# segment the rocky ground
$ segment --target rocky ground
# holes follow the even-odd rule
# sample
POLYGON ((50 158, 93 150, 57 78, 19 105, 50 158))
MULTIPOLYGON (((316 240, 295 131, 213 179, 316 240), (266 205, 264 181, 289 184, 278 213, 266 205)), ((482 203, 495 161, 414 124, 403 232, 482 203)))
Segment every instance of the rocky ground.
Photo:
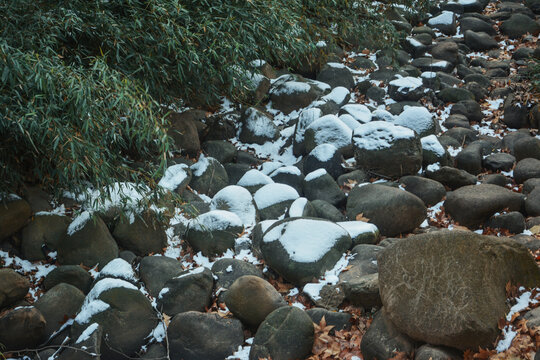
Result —
POLYGON ((256 64, 264 75, 255 75, 252 95, 262 105, 246 108, 224 99, 221 108, 214 112, 186 109, 173 115, 171 134, 187 156, 177 156, 158 186, 180 195, 185 203, 176 203, 166 197, 150 211, 140 212, 146 191, 123 182, 109 189, 110 200, 99 200, 102 189, 54 200, 37 188, 8 196, 0 211, 0 343, 5 358, 56 359, 306 359, 540 359, 540 329, 540 171, 539 100, 523 79, 530 57, 540 57, 538 42, 540 5, 539 1, 486 3, 476 0, 460 0, 441 4, 423 24, 409 22, 397 11, 391 15, 396 26, 410 34, 397 52, 397 65, 384 53, 336 51, 313 78, 276 70, 261 60, 256 64), (157 219, 156 212, 168 220, 166 225, 157 219), (121 209, 129 216, 117 217, 121 209))

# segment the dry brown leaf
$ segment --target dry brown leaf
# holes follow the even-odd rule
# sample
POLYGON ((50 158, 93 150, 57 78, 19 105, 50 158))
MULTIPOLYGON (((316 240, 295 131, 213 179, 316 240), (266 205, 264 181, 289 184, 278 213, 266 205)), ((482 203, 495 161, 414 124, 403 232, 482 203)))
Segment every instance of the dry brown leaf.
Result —
POLYGON ((363 216, 363 213, 359 213, 361 214, 356 215, 355 219, 358 221, 369 222, 370 220, 370 219, 363 216))

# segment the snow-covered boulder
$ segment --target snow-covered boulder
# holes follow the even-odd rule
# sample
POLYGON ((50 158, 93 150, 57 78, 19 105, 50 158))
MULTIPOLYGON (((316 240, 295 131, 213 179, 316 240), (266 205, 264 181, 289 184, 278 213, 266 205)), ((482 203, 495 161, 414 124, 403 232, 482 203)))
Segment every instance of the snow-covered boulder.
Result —
POLYGON ((331 144, 343 151, 350 149, 350 142, 352 134, 352 130, 335 115, 326 115, 319 118, 310 124, 305 131, 305 145, 306 151, 310 152, 317 146, 323 144, 331 144))
POLYGON ((312 86, 306 82, 295 80, 282 82, 277 79, 273 87, 270 91, 270 98, 272 102, 272 106, 286 114, 288 114, 307 106, 321 95, 321 92, 314 86, 312 86))
POLYGON ((378 239, 379 239, 380 233, 376 225, 369 223, 361 221, 345 221, 343 222, 338 222, 337 224, 342 227, 348 232, 351 237, 353 244, 352 246, 355 246, 359 244, 375 244, 378 239))
POLYGON ((272 219, 276 219, 284 214, 295 199, 299 198, 298 192, 291 186, 285 184, 271 183, 273 184, 268 184, 259 189, 254 195, 255 203, 260 213, 261 220, 272 219))
POLYGON ((360 104, 347 104, 342 107, 339 112, 339 115, 347 114, 353 117, 357 121, 363 124, 372 121, 372 116, 371 112, 367 106, 360 104))
POLYGON ((404 111, 395 118, 394 124, 398 125, 414 130, 418 135, 418 136, 422 137, 436 133, 437 127, 432 115, 425 107, 421 106, 405 106, 404 111))
POLYGON ((344 171, 342 165, 342 158, 341 154, 335 146, 331 144, 322 144, 315 147, 305 158, 303 168, 306 174, 319 169, 323 168, 334 178, 339 177, 344 171))
POLYGON ((269 116, 258 110, 252 107, 244 112, 241 119, 241 127, 239 133, 239 140, 246 143, 264 144, 268 141, 276 140, 279 136, 279 131, 278 129, 269 116))
POLYGON ((191 180, 192 175, 189 166, 185 164, 176 164, 171 166, 166 169, 165 173, 158 183, 158 187, 159 186, 167 190, 176 192, 181 193, 189 183, 191 180))
POLYGON ((260 171, 256 169, 251 169, 244 174, 240 179, 237 184, 237 185, 245 188, 252 193, 254 193, 258 190, 265 185, 275 183, 271 178, 260 171))
POLYGON ((357 163, 357 167, 381 175, 391 177, 399 177, 404 175, 415 174, 419 171, 422 165, 422 149, 420 139, 413 130, 404 127, 381 121, 374 121, 363 125, 355 129, 352 141, 355 159, 357 163))
POLYGON ((211 210, 225 210, 236 214, 242 221, 245 226, 250 226, 255 224, 257 217, 257 213, 251 193, 243 187, 235 185, 230 185, 219 191, 213 198, 210 205, 211 210))
POLYGON ((305 132, 308 126, 323 115, 321 109, 315 108, 310 108, 302 111, 297 121, 295 128, 293 140, 293 152, 295 156, 303 155, 306 152, 305 147, 304 138, 305 132))
POLYGON ((191 188, 197 191, 197 192, 212 196, 224 187, 228 185, 228 176, 226 171, 222 164, 217 160, 211 157, 207 157, 201 154, 198 161, 190 167, 192 174, 192 178, 189 184, 191 188))
POLYGON ((424 91, 423 82, 421 78, 406 76, 408 77, 403 77, 390 81, 389 84, 388 91, 391 98, 397 101, 417 101, 424 96, 424 91))
POLYGON ((267 264, 289 281, 298 285, 302 285, 321 275, 327 270, 331 269, 351 245, 352 241, 347 231, 335 223, 325 220, 309 218, 289 218, 277 222, 270 227, 263 236, 261 247, 262 254, 267 264))

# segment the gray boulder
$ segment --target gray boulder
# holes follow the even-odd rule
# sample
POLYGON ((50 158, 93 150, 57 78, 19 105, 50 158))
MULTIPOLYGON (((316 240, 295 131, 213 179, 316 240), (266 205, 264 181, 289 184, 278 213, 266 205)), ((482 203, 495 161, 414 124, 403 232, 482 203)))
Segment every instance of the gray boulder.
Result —
POLYGON ((183 272, 181 263, 175 259, 164 256, 146 256, 140 261, 139 271, 140 277, 152 297, 157 297, 159 293, 169 279, 179 275, 183 272))
POLYGON ((113 235, 118 244, 125 249, 129 250, 139 256, 144 256, 153 253, 160 253, 167 245, 167 238, 164 225, 157 218, 155 213, 151 212, 147 212, 135 217, 134 222, 129 219, 123 218, 117 223, 114 229, 113 235))
POLYGON ((413 175, 403 177, 399 180, 405 190, 415 195, 421 199, 427 207, 433 206, 434 205, 441 201, 446 194, 446 190, 442 184, 434 180, 418 176, 411 176, 413 175))
POLYGON ((275 141, 279 136, 279 130, 268 115, 252 107, 244 112, 241 119, 242 123, 239 133, 239 140, 246 143, 264 144, 268 141, 275 141))
POLYGON ((469 232, 443 230, 414 236, 398 242, 385 249, 378 257, 380 293, 386 314, 399 331, 416 340, 435 345, 443 345, 457 348, 462 350, 490 346, 499 334, 497 321, 507 313, 505 286, 509 281, 527 286, 537 286, 540 282, 540 270, 526 248, 508 239, 484 236, 469 232))
POLYGON ((261 220, 276 219, 285 213, 294 201, 299 198, 298 192, 292 187, 288 185, 271 183, 273 184, 268 184, 260 188, 254 195, 254 200, 260 215, 261 220))
POLYGON ((0 282, 2 285, 0 288, 0 309, 17 302, 25 297, 30 287, 30 282, 23 276, 19 274, 13 270, 8 268, 3 268, 5 269, 0 269, 0 282))
POLYGON ((493 49, 499 47, 498 42, 492 37, 488 34, 483 32, 475 32, 471 30, 466 30, 464 36, 465 44, 471 49, 477 51, 481 51, 493 49))
POLYGON ((69 284, 74 286, 86 294, 90 289, 93 281, 91 275, 79 265, 62 265, 52 270, 44 279, 43 284, 45 290, 49 290, 59 284, 64 283, 69 284))
POLYGON ((519 161, 516 165, 514 172, 514 180, 519 184, 523 183, 527 180, 533 178, 540 178, 540 160, 533 158, 527 158, 519 161))
POLYGON ((15 195, 9 195, 7 199, 3 198, 0 198, 0 240, 3 240, 21 229, 29 219, 31 215, 31 207, 26 201, 15 195))
POLYGON ((327 172, 323 167, 306 175, 303 181, 303 190, 306 198, 311 201, 316 200, 323 200, 335 206, 339 206, 345 202, 346 198, 345 194, 341 190, 334 179, 327 172))
POLYGON ((347 89, 351 89, 355 83, 351 71, 341 63, 330 62, 324 65, 323 67, 317 75, 317 80, 329 84, 333 88, 341 86, 347 89))
POLYGON ((53 250, 56 250, 60 241, 65 235, 70 221, 68 217, 54 214, 42 213, 44 214, 36 214, 28 225, 23 228, 22 235, 21 250, 24 258, 30 261, 41 260, 45 260, 45 255, 43 251, 43 245, 53 250))
POLYGON ((19 307, 4 314, 0 315, 0 343, 4 346, 3 351, 30 349, 35 348, 47 339, 46 334, 46 320, 37 308, 29 306, 24 307, 19 307))
POLYGON ((350 219, 354 219, 360 214, 378 227, 382 235, 387 236, 393 236, 411 231, 418 227, 426 218, 427 210, 422 200, 413 194, 406 191, 388 186, 375 184, 370 184, 363 186, 354 188, 349 194, 347 202, 347 215, 350 219))
POLYGON ((527 15, 518 13, 514 13, 510 18, 502 22, 500 26, 500 31, 512 39, 517 39, 528 33, 532 35, 537 35, 540 31, 540 25, 533 19, 527 15))

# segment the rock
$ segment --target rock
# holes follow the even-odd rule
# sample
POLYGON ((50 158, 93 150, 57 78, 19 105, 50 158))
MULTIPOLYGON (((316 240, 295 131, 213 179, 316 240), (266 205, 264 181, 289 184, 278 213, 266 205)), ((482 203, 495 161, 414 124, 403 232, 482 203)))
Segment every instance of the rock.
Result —
MULTIPOLYGON (((425 94, 422 80, 416 77, 406 76, 408 77, 401 77, 397 79, 390 81, 388 85, 388 93, 393 100, 400 101, 408 100, 411 101, 416 101, 421 99, 425 94)), ((384 89, 374 87, 383 91, 382 98, 377 102, 381 102, 384 98, 385 94, 384 89)), ((366 95, 369 95, 369 89, 368 92, 366 95)))
POLYGON ((24 226, 31 215, 31 206, 24 200, 15 195, 10 195, 7 200, 5 199, 0 199, 1 203, 0 206, 0 240, 5 239, 21 229, 24 226))
POLYGON ((190 168, 192 172, 192 178, 189 184, 191 188, 192 188, 198 192, 209 196, 213 196, 221 189, 228 185, 228 176, 224 167, 215 158, 207 157, 201 154, 197 163, 193 164, 190 168))
POLYGON ((350 98, 350 92, 346 87, 339 86, 332 89, 330 93, 322 97, 319 101, 315 103, 318 108, 322 111, 324 115, 330 114, 334 114, 338 112, 339 108, 349 102, 350 98))
POLYGON ((470 174, 466 171, 447 166, 442 167, 428 168, 426 172, 426 176, 431 179, 439 182, 453 190, 457 189, 464 186, 476 184, 477 180, 476 176, 470 174))
POLYGON ((295 307, 281 307, 270 314, 261 324, 254 338, 249 357, 250 360, 256 360, 262 358, 270 358, 277 360, 302 359, 310 354, 314 340, 314 327, 311 318, 302 310, 295 307))
POLYGON ((346 230, 334 223, 325 220, 309 218, 288 218, 277 222, 270 226, 264 234, 260 246, 265 263, 293 284, 302 285, 311 281, 333 267, 345 251, 350 248, 352 241, 346 230), (306 251, 307 247, 311 251, 306 251))
POLYGON ((42 260, 46 259, 43 249, 43 245, 53 250, 57 249, 59 243, 63 236, 65 236, 70 221, 69 217, 46 213, 36 214, 28 225, 23 228, 22 233, 22 237, 21 250, 24 258, 29 261, 42 260))
POLYGON ((522 233, 525 229, 525 218, 519 211, 513 211, 508 213, 497 215, 491 216, 487 222, 486 221, 485 227, 496 229, 507 229, 510 233, 517 234, 522 233))
POLYGON ((117 279, 106 278, 96 283, 85 299, 81 310, 75 319, 71 329, 71 337, 77 339, 90 324, 97 323, 102 328, 101 355, 104 359, 122 359, 126 356, 134 356, 146 342, 146 337, 157 327, 158 319, 149 300, 133 285, 125 281, 117 279))
POLYGON ((463 358, 460 352, 454 349, 445 347, 437 347, 427 344, 425 344, 416 349, 415 354, 414 360, 459 360, 463 358))
POLYGON ((473 100, 462 100, 453 105, 450 111, 450 115, 463 115, 471 122, 480 122, 484 117, 479 104, 473 100))
POLYGON ((368 107, 362 104, 346 104, 340 109, 339 114, 340 116, 345 114, 350 115, 353 119, 362 124, 372 121, 372 114, 368 107))
POLYGON ((241 119, 242 123, 239 133, 239 140, 246 143, 264 144, 268 141, 275 141, 279 136, 279 131, 278 129, 269 116, 253 107, 249 107, 243 114, 241 119))
MULTIPOLYGON (((335 206, 324 200, 317 199, 310 202, 315 214, 314 213, 314 217, 316 217, 332 221, 333 222, 345 221, 346 219, 344 215, 335 206)), ((300 215, 303 216, 309 216, 307 215, 300 215)))
POLYGON ((5 268, 0 270, 0 282, 2 285, 0 288, 0 309, 1 309, 17 302, 25 297, 30 287, 30 282, 23 276, 11 269, 5 268))
POLYGON ((472 16, 470 17, 465 17, 460 19, 460 27, 461 33, 465 33, 468 29, 475 32, 483 32, 493 36, 497 34, 493 26, 493 25, 481 19, 472 16))
POLYGON ((118 244, 125 249, 129 250, 139 256, 144 256, 153 253, 160 253, 167 245, 167 238, 163 224, 157 218, 156 214, 152 212, 145 212, 145 213, 135 217, 134 221, 124 218, 117 223, 114 229, 113 235, 118 244))
POLYGON ((433 119, 432 114, 423 106, 419 107, 413 106, 405 106, 404 111, 400 115, 395 118, 394 124, 402 126, 413 130, 417 133, 419 137, 424 137, 436 133, 437 126, 433 119))
POLYGON ((540 25, 534 20, 530 17, 523 14, 515 13, 507 20, 503 21, 500 27, 500 31, 512 39, 517 39, 528 33, 536 36, 540 31, 540 25))
POLYGON ((505 153, 495 153, 489 155, 483 159, 483 166, 487 169, 495 172, 502 171, 510 171, 513 167, 516 161, 515 157, 509 154, 505 153))
POLYGON ((345 282, 340 282, 340 288, 344 293, 345 299, 353 305, 368 309, 376 307, 378 308, 382 305, 379 292, 379 286, 378 273, 370 274, 345 282))
POLYGON ((518 162, 519 161, 526 158, 534 158, 540 160, 540 139, 533 137, 526 137, 515 143, 514 148, 514 154, 518 162))
POLYGON ((237 150, 235 146, 229 142, 224 140, 210 140, 204 142, 202 146, 203 151, 210 157, 212 157, 219 161, 222 165, 233 162, 237 155, 237 150))
POLYGON ((441 201, 446 194, 446 190, 442 184, 434 180, 418 176, 405 176, 399 180, 405 189, 407 191, 415 195, 421 199, 427 207, 433 206, 434 205, 441 201))
POLYGON ((525 209, 528 216, 540 216, 540 188, 535 188, 527 197, 525 201, 525 209))
POLYGON ((463 80, 468 84, 471 83, 476 83, 480 85, 485 88, 491 86, 491 80, 487 77, 481 74, 472 74, 465 76, 463 80))
POLYGON ((423 72, 436 72, 441 71, 446 73, 450 73, 454 67, 451 63, 445 60, 437 59, 430 57, 421 57, 414 59, 411 63, 411 65, 417 68, 423 72))
POLYGON ((322 144, 315 147, 305 158, 303 168, 305 174, 307 174, 318 169, 323 168, 335 179, 336 178, 343 174, 343 169, 341 165, 342 161, 342 157, 341 154, 335 146, 331 144, 322 144))
POLYGON ((49 290, 59 284, 64 283, 74 286, 86 294, 90 290, 93 280, 91 275, 81 267, 78 265, 63 265, 57 267, 47 274, 43 282, 44 290, 49 290))
POLYGON ((491 215, 504 209, 511 211, 518 211, 522 208, 524 201, 523 195, 511 191, 505 188, 499 186, 488 184, 481 184, 479 185, 471 185, 462 187, 447 194, 447 197, 444 206, 445 210, 461 225, 469 227, 481 226, 491 215))
POLYGON ((468 90, 464 88, 458 88, 451 87, 441 90, 437 95, 437 97, 446 103, 454 103, 465 100, 474 100, 475 98, 473 94, 468 90))
POLYGON ((225 259, 220 259, 213 264, 211 269, 215 280, 215 287, 216 291, 225 290, 229 289, 234 282, 239 278, 245 276, 255 276, 261 278, 263 277, 262 271, 254 265, 245 261, 237 259, 223 258, 225 259))
POLYGON ((527 158, 519 161, 516 165, 514 172, 514 179, 516 183, 520 184, 531 178, 540 178, 540 160, 532 158, 527 158))
POLYGON ((505 99, 503 107, 504 114, 504 118, 501 119, 504 124, 511 128, 518 129, 527 127, 528 123, 529 108, 525 104, 521 104, 518 99, 517 102, 512 94, 505 99))
POLYGON ((274 183, 274 181, 268 176, 264 174, 260 171, 255 169, 251 169, 244 174, 236 184, 243 187, 252 193, 254 193, 265 185, 274 183))
POLYGON ((159 294, 157 300, 158 307, 162 311, 171 316, 188 311, 204 311, 206 307, 210 305, 213 286, 213 279, 211 271, 204 267, 200 267, 193 270, 183 272, 179 275, 168 280, 159 294))
POLYGON ((95 216, 92 220, 90 213, 86 211, 75 218, 69 226, 67 230, 67 235, 63 237, 58 246, 58 262, 63 265, 77 265, 82 264, 89 267, 93 267, 98 264, 101 267, 105 266, 108 262, 118 256, 118 247, 115 241, 104 222, 99 216, 95 216))
POLYGON ((435 345, 443 345, 457 348, 462 350, 490 346, 499 334, 497 322, 508 310, 506 303, 505 285, 509 282, 535 286, 540 282, 540 271, 527 249, 511 240, 480 235, 470 232, 442 230, 410 237, 405 241, 399 241, 386 249, 378 256, 380 293, 386 314, 398 330, 416 340, 435 345))
POLYGON ((295 110, 298 110, 307 106, 319 97, 320 93, 316 88, 309 85, 308 83, 299 81, 289 81, 281 82, 275 81, 278 85, 271 89, 270 94, 270 98, 273 107, 281 111, 286 115, 295 110))
POLYGON ((323 316, 327 326, 334 326, 329 332, 330 335, 334 335, 335 331, 350 330, 351 326, 351 321, 352 317, 351 314, 344 312, 335 312, 320 308, 311 308, 305 312, 311 317, 313 323, 317 324, 321 323, 323 316))
POLYGON ((486 184, 491 184, 500 186, 504 187, 511 182, 507 177, 501 174, 488 174, 486 175, 485 175, 480 178, 480 182, 486 184))
POLYGON ((483 32, 475 32, 471 30, 467 30, 464 34, 465 44, 472 50, 483 51, 492 49, 500 47, 499 46, 498 42, 488 34, 483 32))
POLYGON ((42 314, 46 321, 45 333, 48 338, 63 325, 62 324, 67 318, 74 318, 83 303, 85 296, 81 290, 71 285, 64 283, 62 283, 55 286, 38 299, 34 304, 34 305, 42 314))
POLYGON ((187 164, 180 163, 169 166, 166 170, 164 175, 157 185, 167 190, 181 194, 183 193, 186 187, 190 182, 192 178, 192 174, 191 170, 187 164))
POLYGON ((222 318, 218 314, 204 313, 189 311, 175 316, 171 321, 167 330, 170 350, 170 358, 173 360, 197 360, 201 359, 214 360, 223 360, 234 352, 243 344, 244 338, 242 327, 239 320, 222 318))
POLYGON ((309 200, 323 200, 335 206, 339 206, 344 203, 346 199, 345 195, 341 190, 333 178, 327 173, 325 169, 321 168, 306 175, 303 182, 303 188, 305 196, 309 200))
POLYGON ((223 210, 231 212, 237 215, 245 226, 255 225, 257 218, 257 213, 253 198, 249 191, 240 186, 231 185, 222 189, 214 196, 210 205, 211 210, 223 210))
POLYGON ((0 316, 0 343, 4 345, 2 351, 8 352, 13 350, 17 350, 37 348, 46 338, 46 320, 37 308, 29 306, 17 308, 9 311, 0 316))
POLYGON ((387 186, 374 184, 371 184, 354 188, 349 194, 347 202, 347 215, 350 219, 354 219, 360 214, 378 227, 382 235, 387 236, 392 236, 412 231, 420 225, 426 218, 427 210, 422 200, 409 192, 387 186))
POLYGON ((197 120, 206 118, 206 112, 201 110, 190 110, 180 113, 172 113, 169 115, 170 123, 170 127, 167 134, 172 138, 176 148, 184 151, 191 155, 195 155, 200 149, 200 142, 196 122, 197 120))
POLYGON ((159 293, 169 279, 179 275, 183 272, 181 263, 175 259, 164 256, 147 256, 142 258, 139 268, 140 277, 147 289, 150 295, 157 297, 159 293))
POLYGON ((355 83, 351 71, 346 67, 340 63, 331 62, 324 65, 320 72, 317 75, 317 80, 329 84, 333 88, 341 86, 347 89, 353 88, 355 83))
POLYGON ((366 182, 369 182, 369 176, 364 170, 360 170, 356 169, 358 170, 352 170, 354 171, 339 176, 337 180, 338 186, 343 187, 346 183, 347 185, 354 184, 358 184, 366 182))
POLYGON ((422 163, 422 150, 420 140, 414 131, 403 127, 380 121, 373 121, 366 124, 361 125, 354 130, 352 141, 355 157, 358 167, 371 172, 385 176, 392 177, 397 177, 410 174, 416 174, 421 167, 422 163), (401 159, 399 163, 393 160, 397 158, 401 159))
MULTIPOLYGON (((304 196, 295 200, 291 205, 288 212, 288 217, 319 217, 317 211, 313 205, 312 202, 308 201, 304 196)), ((332 206, 331 204, 327 203, 328 206, 332 206)), ((321 201, 323 200, 319 200, 319 202, 321 201)))
POLYGON ((355 246, 359 244, 375 244, 380 237, 380 233, 376 225, 369 223, 361 221, 341 221, 336 223, 343 228, 348 232, 351 237, 352 241, 352 246, 355 246))
POLYGON ((455 157, 456 168, 464 170, 471 174, 476 175, 482 172, 482 168, 483 156, 490 153, 491 148, 490 144, 484 141, 480 140, 471 143, 455 157))
POLYGON ((264 319, 272 312, 276 309, 283 306, 287 306, 287 304, 281 296, 270 283, 259 277, 250 275, 246 275, 239 278, 233 283, 224 296, 226 305, 234 315, 244 323, 253 328, 257 328, 264 319))
POLYGON ((442 145, 439 140, 435 135, 430 135, 420 139, 422 147, 422 165, 426 167, 431 164, 437 163, 440 165, 449 165, 451 162, 451 158, 449 154, 446 150, 442 145))
POLYGON ((303 194, 302 185, 304 177, 302 173, 298 167, 294 166, 283 166, 273 171, 270 175, 271 179, 276 183, 286 184, 294 188, 299 194, 303 194))
POLYGON ((335 115, 325 115, 312 122, 305 130, 304 138, 305 148, 307 152, 311 152, 316 146, 323 144, 333 144, 338 150, 345 151, 350 147, 350 141, 352 134, 352 130, 335 115))
POLYGON ((436 29, 447 35, 452 35, 456 34, 457 22, 457 17, 455 13, 450 11, 445 11, 434 17, 433 17, 428 20, 428 26, 436 29))
POLYGON ((540 186, 540 178, 533 178, 526 180, 523 184, 522 193, 525 195, 529 194, 535 188, 539 186, 540 186))
POLYGON ((362 338, 360 346, 362 354, 366 360, 389 359, 393 357, 398 353, 410 354, 414 349, 414 342, 407 336, 401 333, 396 328, 388 318, 383 308, 374 316, 373 321, 368 329, 362 338))
POLYGON ((450 129, 456 127, 470 128, 469 120, 463 115, 455 114, 456 115, 451 115, 445 120, 443 124, 446 128, 450 129))
POLYGON ((446 136, 454 138, 460 145, 460 146, 464 145, 468 145, 473 142, 478 140, 478 133, 475 131, 471 129, 459 128, 453 128, 449 130, 442 136, 446 136))
POLYGON ((75 343, 61 352, 58 357, 59 360, 69 360, 73 359, 88 360, 101 359, 101 354, 100 356, 103 334, 103 329, 98 323, 93 323, 87 327, 79 337, 80 338, 74 339, 75 343))
POLYGON ((267 184, 258 190, 254 195, 254 200, 260 214, 261 220, 276 219, 285 213, 295 199, 299 198, 299 194, 295 189, 288 185, 282 184, 267 184))
POLYGON ((445 41, 436 44, 431 50, 432 56, 437 59, 445 60, 455 65, 458 61, 458 46, 456 42, 452 41, 445 41))
POLYGON ((308 126, 323 115, 321 110, 317 108, 308 108, 310 109, 305 109, 301 112, 296 124, 295 129, 293 140, 293 154, 296 156, 302 155, 306 152, 304 140, 305 131, 308 126))
POLYGON ((234 249, 235 241, 238 236, 244 229, 242 221, 237 215, 231 212, 223 210, 214 210, 200 215, 194 219, 190 220, 185 238, 195 252, 201 251, 204 256, 213 256, 220 255, 229 249, 234 249))
POLYGON ((246 173, 250 170, 251 170, 250 166, 246 164, 228 163, 224 165, 224 167, 228 175, 229 181, 229 185, 234 185, 238 183, 238 182, 242 177, 246 173))

